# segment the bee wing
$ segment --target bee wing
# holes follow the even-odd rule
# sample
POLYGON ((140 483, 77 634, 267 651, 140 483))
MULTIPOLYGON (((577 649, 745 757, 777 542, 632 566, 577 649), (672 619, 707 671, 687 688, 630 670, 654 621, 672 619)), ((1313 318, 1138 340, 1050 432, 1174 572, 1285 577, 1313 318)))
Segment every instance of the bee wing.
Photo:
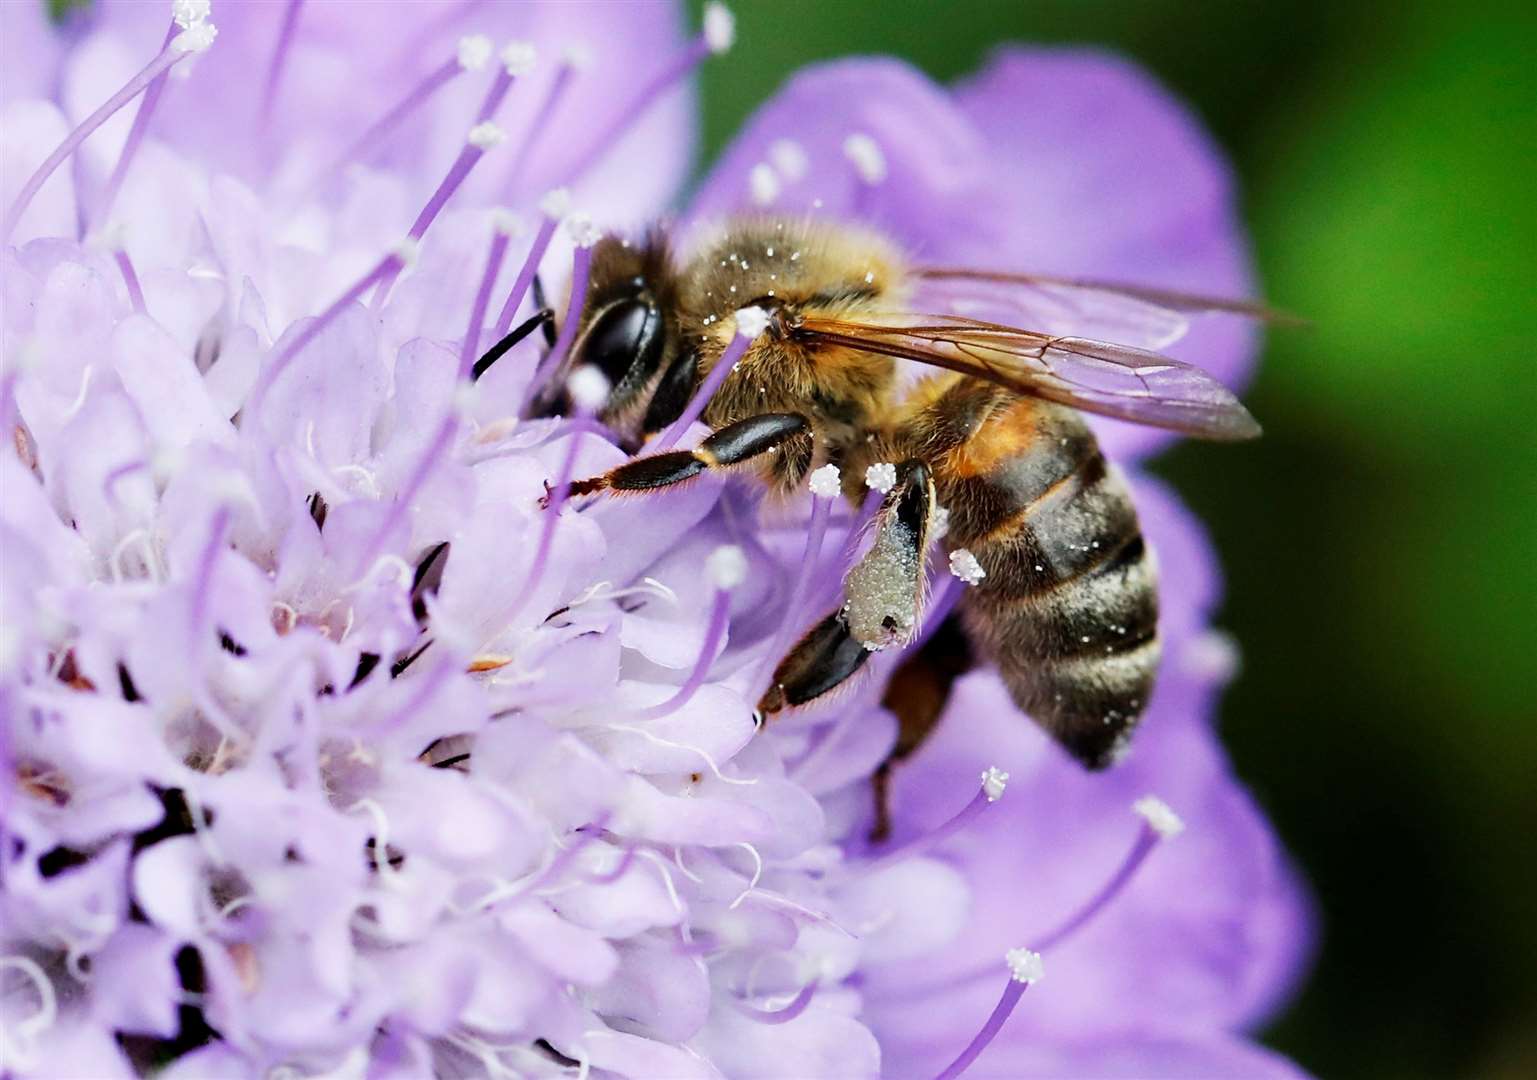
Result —
POLYGON ((992 323, 947 316, 910 316, 886 323, 808 317, 789 329, 798 340, 894 356, 992 381, 1020 393, 1097 414, 1175 431, 1197 438, 1228 441, 1252 438, 1261 433, 1258 423, 1228 389, 1201 369, 1145 349, 1083 338, 1059 336, 992 323))
POLYGON ((1296 322, 1291 316, 1256 303, 1095 280, 954 268, 934 267, 916 269, 922 299, 929 305, 965 317, 1011 325, 1026 324, 1052 334, 1108 340, 1157 351, 1184 337, 1193 315, 1224 313, 1277 323, 1296 322))

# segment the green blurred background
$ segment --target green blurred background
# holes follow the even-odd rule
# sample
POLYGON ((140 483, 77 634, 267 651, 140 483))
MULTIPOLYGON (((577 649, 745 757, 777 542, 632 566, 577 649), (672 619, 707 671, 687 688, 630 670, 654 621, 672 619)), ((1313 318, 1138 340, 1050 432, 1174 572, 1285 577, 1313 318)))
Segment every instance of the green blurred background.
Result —
POLYGON ((1537 1076, 1537 734, 1532 621, 1537 615, 1537 273, 1537 5, 1288 2, 954 3, 738 0, 738 48, 703 77, 708 157, 798 65, 853 52, 897 54, 944 81, 973 69, 992 45, 1006 41, 1101 43, 1138 59, 1191 103, 1234 159, 1266 296, 1313 321, 1312 329, 1273 333, 1249 402, 1268 432, 1261 442, 1220 451, 1182 447, 1157 463, 1208 523, 1229 571, 1224 623, 1242 642, 1246 668, 1223 705, 1224 732, 1238 769, 1271 813, 1318 895, 1324 919, 1321 960, 1302 994, 1265 1034, 1270 1043, 1325 1077, 1537 1076))

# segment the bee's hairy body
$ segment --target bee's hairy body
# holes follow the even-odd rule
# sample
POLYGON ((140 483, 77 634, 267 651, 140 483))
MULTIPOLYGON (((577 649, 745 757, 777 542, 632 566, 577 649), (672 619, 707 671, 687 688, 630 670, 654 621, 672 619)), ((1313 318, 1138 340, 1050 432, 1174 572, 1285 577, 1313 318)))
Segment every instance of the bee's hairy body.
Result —
MULTIPOLYGON (((987 574, 962 600, 962 620, 973 643, 996 664, 1015 701, 1090 768, 1111 763, 1147 699, 1158 659, 1156 579, 1126 486, 1077 410, 1022 396, 975 378, 946 374, 910 381, 890 356, 812 343, 772 330, 759 337, 711 399, 702 418, 715 431, 764 414, 800 414, 810 433, 752 461, 773 488, 793 491, 812 467, 827 461, 840 466, 850 501, 860 502, 866 465, 918 460, 928 466, 932 498, 950 512, 946 548, 967 548, 987 574)), ((607 297, 633 295, 638 288, 663 313, 662 340, 626 371, 608 364, 615 389, 602 419, 635 447, 676 418, 733 339, 736 310, 751 304, 769 309, 785 327, 804 317, 870 319, 902 311, 910 291, 903 258, 886 239, 864 230, 802 221, 747 219, 734 223, 681 267, 673 267, 660 234, 634 247, 607 240, 595 253, 584 332, 596 338, 607 297)))

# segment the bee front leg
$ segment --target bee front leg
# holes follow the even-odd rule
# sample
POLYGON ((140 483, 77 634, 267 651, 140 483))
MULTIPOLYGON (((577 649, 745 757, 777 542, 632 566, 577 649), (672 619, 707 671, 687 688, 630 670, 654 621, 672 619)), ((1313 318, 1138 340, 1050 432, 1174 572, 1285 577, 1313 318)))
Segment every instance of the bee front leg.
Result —
POLYGON ((876 520, 873 547, 845 577, 843 607, 825 617, 792 648, 775 670, 770 686, 760 700, 758 710, 765 715, 807 703, 835 689, 861 668, 872 652, 907 640, 917 629, 921 606, 934 493, 931 474, 925 463, 913 458, 898 466, 898 482, 886 496, 876 520))
POLYGON ((692 450, 671 451, 633 459, 599 476, 573 482, 568 492, 572 497, 604 491, 631 493, 659 490, 687 481, 710 469, 734 467, 779 449, 792 456, 797 469, 803 472, 812 455, 811 425, 802 415, 790 413, 777 413, 754 416, 726 426, 715 432, 692 450))

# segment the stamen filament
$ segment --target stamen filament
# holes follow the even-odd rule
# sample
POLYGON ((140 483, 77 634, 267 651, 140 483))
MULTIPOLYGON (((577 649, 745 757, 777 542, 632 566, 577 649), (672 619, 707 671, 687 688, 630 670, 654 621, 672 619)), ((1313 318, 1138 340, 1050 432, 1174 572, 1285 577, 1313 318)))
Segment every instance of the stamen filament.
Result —
MULTIPOLYGON (((739 312, 737 333, 680 416, 656 438, 654 451, 659 453, 670 449, 704 411, 713 396, 764 328, 757 325, 744 326, 739 312)), ((741 311, 756 311, 759 309, 745 308, 741 311)), ((752 324, 756 321, 748 318, 747 323, 752 324)))
MULTIPOLYGON (((94 224, 95 229, 103 228, 108 221, 117 195, 146 132, 149 120, 165 87, 168 75, 163 72, 151 81, 136 113, 123 148, 99 199, 94 224)), ((170 24, 162 48, 163 53, 182 28, 174 19, 170 24)))
POLYGON ((264 369, 248 397, 244 411, 254 414, 271 386, 298 354, 318 337, 320 333, 350 305, 360 299, 367 290, 393 272, 397 273, 406 260, 397 250, 385 256, 367 273, 301 331, 273 359, 264 369))
POLYGON ((0 234, 0 243, 8 242, 15 226, 47 179, 83 142, 109 119, 147 88, 154 80, 191 54, 193 50, 179 48, 176 43, 189 31, 183 31, 127 83, 67 136, 32 174, 8 210, 0 234))
POLYGON ((1007 1020, 1030 983, 1011 976, 999 1001, 979 1032, 957 1058, 937 1076, 935 1080, 955 1080, 963 1074, 997 1035, 1007 1020))
POLYGON ((614 118, 588 146, 567 171, 561 182, 568 185, 581 176, 609 151, 650 107, 668 90, 681 80, 716 50, 706 33, 702 33, 658 72, 616 113, 614 118))
POLYGON ((551 373, 558 371, 574 340, 583 310, 588 289, 592 254, 590 243, 578 243, 574 250, 571 293, 567 311, 555 343, 548 353, 540 362, 525 389, 519 413, 525 412, 540 387, 551 373))
POLYGON ((809 1005, 818 988, 818 980, 813 979, 797 993, 790 1003, 779 1009, 761 1009, 741 1003, 736 1004, 737 1009, 750 1018, 764 1024, 782 1024, 790 1022, 802 1014, 809 1005))
POLYGON ((805 597, 811 578, 813 568, 817 565, 825 535, 833 497, 820 494, 813 490, 811 514, 804 551, 788 594, 789 602, 754 679, 749 700, 758 701, 770 685, 775 670, 782 659, 800 620, 804 617, 805 597))
POLYGON ((523 301, 560 221, 559 217, 546 213, 535 236, 529 251, 498 317, 496 325, 496 335, 499 339, 509 332, 513 318, 523 301))
POLYGON ((931 849, 962 830, 1002 796, 1009 775, 991 767, 982 773, 982 787, 963 809, 937 828, 915 838, 858 867, 857 872, 862 876, 876 873, 931 849))
POLYGON ((143 291, 131 260, 124 248, 118 247, 113 252, 113 257, 123 279, 128 292, 131 304, 137 314, 147 314, 143 291))
POLYGON ((469 378, 479 349, 479 343, 492 288, 503 261, 509 240, 507 229, 499 223, 495 228, 482 279, 473 302, 469 325, 461 345, 457 377, 462 381, 469 378))
POLYGON ((1080 929, 1103 911, 1124 888, 1157 844, 1161 835, 1149 824, 1143 824, 1131 849, 1113 875, 1089 901, 1056 928, 1039 939, 1035 946, 1038 952, 1049 950, 1080 929))
POLYGON ((652 720, 667 716, 686 705, 704 683, 724 637, 729 622, 730 590, 718 587, 715 591, 710 618, 698 658, 688 677, 672 696, 662 702, 638 711, 637 719, 652 720))
MULTIPOLYGON (((483 156, 490 144, 477 137, 476 133, 482 131, 501 104, 514 81, 514 76, 506 64, 500 64, 491 87, 477 114, 468 139, 443 180, 418 215, 407 235, 413 241, 419 241, 449 200, 483 156)), ((403 267, 396 267, 380 281, 370 302, 370 307, 377 310, 383 303, 403 267)))
POLYGON ((334 176, 352 162, 365 160, 377 147, 379 143, 411 113, 421 106, 439 89, 466 69, 457 59, 450 59, 429 74, 406 94, 378 120, 363 132, 334 162, 322 175, 326 177, 334 176))
POLYGON ((263 126, 268 124, 282 75, 287 63, 304 0, 289 0, 280 28, 278 37, 268 69, 263 89, 259 115, 263 126))
POLYGON ((231 515, 229 507, 222 505, 215 511, 210 524, 210 534, 201 554, 193 589, 190 625, 194 649, 200 645, 214 567, 219 553, 223 546, 231 515))

